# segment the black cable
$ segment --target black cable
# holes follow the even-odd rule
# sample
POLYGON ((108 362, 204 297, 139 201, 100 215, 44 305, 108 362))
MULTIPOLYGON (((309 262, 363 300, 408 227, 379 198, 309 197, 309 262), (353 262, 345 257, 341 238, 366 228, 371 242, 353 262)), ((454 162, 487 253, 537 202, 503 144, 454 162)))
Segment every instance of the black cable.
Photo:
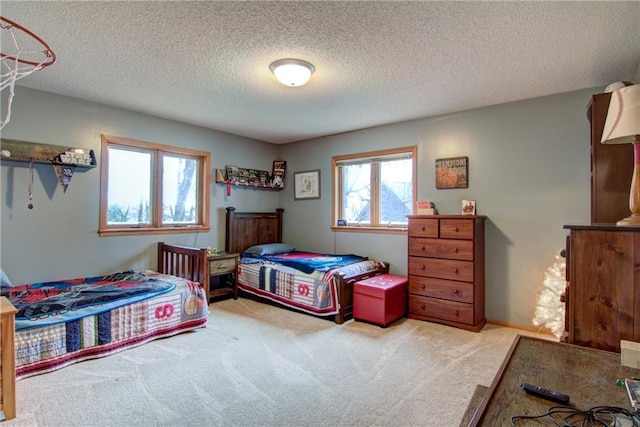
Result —
POLYGON ((546 419, 558 427, 575 427, 579 426, 590 427, 607 427, 617 425, 618 418, 624 417, 632 422, 632 426, 636 427, 640 427, 640 413, 636 412, 632 412, 624 408, 607 406, 596 406, 584 411, 568 407, 558 406, 550 408, 546 413, 538 415, 518 415, 510 418, 510 422, 511 426, 516 426, 517 421, 528 420, 539 420, 546 419))

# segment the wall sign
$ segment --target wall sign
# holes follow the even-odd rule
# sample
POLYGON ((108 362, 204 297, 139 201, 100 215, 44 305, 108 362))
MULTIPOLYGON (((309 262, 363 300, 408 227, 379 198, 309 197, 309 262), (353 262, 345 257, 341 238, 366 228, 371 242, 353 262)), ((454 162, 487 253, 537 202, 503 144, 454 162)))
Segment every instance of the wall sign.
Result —
POLYGON ((435 164, 436 189, 441 189, 468 188, 468 157, 464 156, 458 157, 436 159, 435 164))

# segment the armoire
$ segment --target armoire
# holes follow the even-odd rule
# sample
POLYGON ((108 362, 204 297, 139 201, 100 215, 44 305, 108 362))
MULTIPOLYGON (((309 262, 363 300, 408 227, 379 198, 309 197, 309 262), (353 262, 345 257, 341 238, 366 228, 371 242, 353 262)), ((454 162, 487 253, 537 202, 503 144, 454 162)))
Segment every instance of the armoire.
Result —
POLYGON ((568 343, 611 351, 620 352, 620 340, 640 341, 640 269, 635 267, 640 264, 640 227, 617 226, 615 222, 630 215, 629 197, 633 168, 633 144, 610 145, 600 143, 608 109, 611 93, 594 94, 587 107, 587 115, 591 130, 591 224, 567 225, 563 228, 570 230, 566 244, 567 267, 566 272, 567 287, 563 297, 566 303, 565 328, 562 340, 568 343))

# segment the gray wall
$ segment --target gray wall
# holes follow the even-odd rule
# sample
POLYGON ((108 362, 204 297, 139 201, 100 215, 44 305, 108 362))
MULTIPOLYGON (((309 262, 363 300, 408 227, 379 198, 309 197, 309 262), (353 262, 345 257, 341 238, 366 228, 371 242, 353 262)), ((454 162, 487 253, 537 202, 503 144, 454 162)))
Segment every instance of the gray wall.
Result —
POLYGON ((11 122, 1 131, 4 138, 94 149, 99 156, 100 134, 106 133, 163 144, 170 144, 211 151, 213 169, 228 164, 270 170, 273 159, 287 160, 289 184, 294 172, 321 169, 321 199, 295 201, 291 184, 280 193, 233 188, 231 197, 226 197, 224 185, 211 184, 212 232, 181 235, 98 237, 99 168, 76 173, 64 194, 49 165, 37 165, 34 180, 34 210, 27 210, 29 171, 27 163, 1 162, 1 264, 14 282, 20 283, 107 273, 123 269, 155 268, 155 243, 160 240, 178 244, 222 247, 224 240, 224 206, 253 211, 285 208, 284 240, 301 248, 325 252, 353 252, 388 261, 394 273, 407 274, 407 236, 331 232, 331 156, 410 145, 418 145, 418 198, 433 200, 441 213, 459 213, 461 199, 476 199, 478 213, 486 216, 487 317, 495 320, 530 326, 545 272, 564 245, 566 233, 563 224, 589 222, 589 128, 585 113, 591 94, 602 91, 597 88, 384 126, 350 133, 279 146, 97 104, 19 87, 14 100, 11 122), (434 165, 436 157, 469 156, 469 189, 435 190, 434 165))
POLYGON ((286 241, 294 245, 341 253, 354 252, 390 262, 392 273, 407 274, 407 235, 331 233, 331 156, 408 145, 418 145, 418 200, 433 200, 441 214, 459 214, 462 199, 476 200, 478 213, 486 216, 486 315, 491 319, 532 327, 537 294, 543 289, 544 273, 564 246, 566 233, 562 225, 572 223, 588 223, 590 219, 590 136, 586 108, 591 95, 602 91, 594 89, 551 96, 396 124, 286 145, 282 150, 282 157, 288 161, 289 174, 298 171, 321 169, 321 200, 294 201, 292 188, 286 189, 281 196, 286 218, 284 233, 286 241), (469 189, 435 190, 435 158, 469 156, 469 189))
MULTIPOLYGON (((241 210, 274 210, 279 206, 278 193, 233 187, 231 196, 227 197, 224 185, 211 183, 211 232, 196 234, 173 234, 142 236, 99 237, 97 233, 99 222, 100 168, 76 171, 66 192, 58 183, 51 166, 42 164, 35 165, 33 189, 33 210, 28 210, 29 163, 2 161, 0 173, 2 199, 0 205, 1 237, 0 261, 3 269, 14 283, 22 283, 103 274, 120 270, 156 268, 156 242, 160 241, 191 246, 213 246, 222 248, 224 244, 224 207, 234 206, 241 210)), ((277 159, 278 146, 228 134, 22 87, 18 87, 13 102, 11 120, 2 130, 3 138, 83 148, 94 150, 100 166, 100 140, 103 133, 156 143, 187 147, 211 152, 211 168, 221 168, 228 164, 271 171, 273 160, 277 159)))

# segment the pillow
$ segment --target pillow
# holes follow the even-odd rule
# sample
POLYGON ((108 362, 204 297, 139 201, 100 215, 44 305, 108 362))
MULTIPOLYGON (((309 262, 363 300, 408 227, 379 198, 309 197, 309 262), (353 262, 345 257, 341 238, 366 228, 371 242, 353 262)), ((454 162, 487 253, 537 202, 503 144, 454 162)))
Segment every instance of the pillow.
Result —
POLYGON ((13 285, 6 274, 4 272, 0 267, 0 288, 14 287, 13 286, 13 285))
POLYGON ((295 248, 287 244, 281 243, 274 243, 270 244, 255 245, 245 250, 245 253, 256 255, 273 255, 290 252, 295 250, 295 248))

